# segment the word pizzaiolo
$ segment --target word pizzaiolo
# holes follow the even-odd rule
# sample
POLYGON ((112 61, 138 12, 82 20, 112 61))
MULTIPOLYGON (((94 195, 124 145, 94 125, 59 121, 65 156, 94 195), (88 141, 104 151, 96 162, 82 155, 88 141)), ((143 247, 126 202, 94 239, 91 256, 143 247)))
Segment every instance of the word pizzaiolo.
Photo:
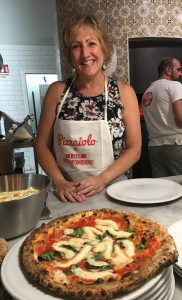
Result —
POLYGON ((59 145, 63 145, 76 146, 94 146, 96 143, 98 141, 92 138, 92 134, 89 134, 87 138, 85 139, 84 139, 81 137, 78 138, 80 139, 74 140, 68 139, 64 136, 62 134, 58 134, 57 139, 59 145))

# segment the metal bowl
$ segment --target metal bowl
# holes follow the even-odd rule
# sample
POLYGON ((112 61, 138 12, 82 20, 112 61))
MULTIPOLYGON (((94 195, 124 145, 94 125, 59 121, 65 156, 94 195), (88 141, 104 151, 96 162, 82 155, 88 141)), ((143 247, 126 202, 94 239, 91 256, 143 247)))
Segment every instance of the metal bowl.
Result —
POLYGON ((29 231, 34 228, 37 224, 40 218, 41 212, 44 206, 51 181, 48 177, 44 175, 34 174, 14 174, 8 175, 0 176, 0 192, 10 191, 14 191, 24 189, 31 187, 39 189, 39 192, 30 196, 25 197, 21 199, 6 201, 8 202, 0 202, 0 236, 6 239, 17 237, 29 231))

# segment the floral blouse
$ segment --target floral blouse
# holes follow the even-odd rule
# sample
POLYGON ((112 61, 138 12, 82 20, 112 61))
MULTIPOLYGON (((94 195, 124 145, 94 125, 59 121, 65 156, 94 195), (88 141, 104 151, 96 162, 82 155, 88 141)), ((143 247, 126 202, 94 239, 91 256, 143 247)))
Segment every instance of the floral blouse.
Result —
MULTIPOLYGON (((72 85, 71 83, 73 78, 69 78, 66 83, 63 94, 66 92, 67 88, 71 85, 67 98, 66 99, 59 114, 58 118, 64 120, 83 120, 89 121, 96 120, 103 120, 104 118, 105 96, 104 92, 94 97, 90 96, 86 96, 78 92, 73 81, 72 85)), ((108 85, 108 95, 107 112, 108 124, 112 140, 114 159, 117 159, 124 149, 125 127, 123 121, 123 106, 121 102, 117 80, 109 78, 108 85)))

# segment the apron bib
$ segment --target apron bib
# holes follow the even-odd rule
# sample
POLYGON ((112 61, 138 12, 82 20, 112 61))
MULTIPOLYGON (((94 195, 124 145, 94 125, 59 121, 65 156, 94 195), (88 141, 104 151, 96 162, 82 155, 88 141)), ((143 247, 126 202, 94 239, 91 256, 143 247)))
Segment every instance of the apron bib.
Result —
POLYGON ((59 113, 66 99, 70 89, 69 87, 64 96, 62 100, 57 113, 57 117, 54 126, 54 151, 58 165, 61 171, 67 180, 77 181, 91 175, 91 176, 98 175, 106 168, 113 163, 114 159, 112 145, 112 141, 107 120, 107 105, 108 95, 107 82, 105 79, 105 113, 104 111, 105 118, 104 120, 84 121, 66 120, 62 120, 58 119, 59 113))

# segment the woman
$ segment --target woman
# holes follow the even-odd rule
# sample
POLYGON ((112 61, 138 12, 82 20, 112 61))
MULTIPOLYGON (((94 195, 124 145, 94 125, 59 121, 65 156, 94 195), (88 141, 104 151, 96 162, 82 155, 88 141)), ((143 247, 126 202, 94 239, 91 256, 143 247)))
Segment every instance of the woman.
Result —
POLYGON ((134 90, 128 84, 124 84, 108 78, 104 74, 104 68, 111 58, 113 48, 112 43, 108 37, 102 25, 95 16, 75 16, 70 19, 64 30, 63 35, 64 51, 75 70, 75 76, 63 82, 58 81, 50 85, 45 97, 43 108, 38 128, 36 140, 36 152, 38 161, 47 174, 52 180, 58 198, 65 202, 79 202, 84 201, 87 197, 95 194, 101 191, 110 183, 121 175, 133 165, 140 158, 141 140, 140 125, 138 103, 134 90))

